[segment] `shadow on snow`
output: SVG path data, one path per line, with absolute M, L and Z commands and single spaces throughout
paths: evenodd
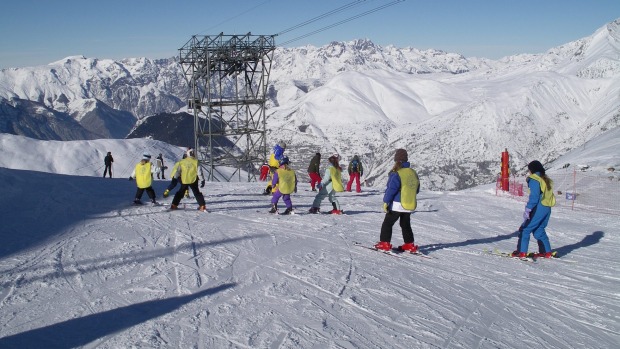
M 9 336 L 0 339 L 0 347 L 5 348 L 71 348 L 80 347 L 105 336 L 122 331 L 131 327 L 174 311 L 196 299 L 224 291 L 235 286 L 235 283 L 230 283 L 203 290 L 190 295 L 148 301 L 68 320 L 55 324 Z

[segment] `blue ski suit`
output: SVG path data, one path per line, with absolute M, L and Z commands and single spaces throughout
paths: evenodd
M 539 249 L 539 253 L 551 252 L 551 246 L 545 229 L 550 218 L 551 211 L 551 207 L 545 206 L 541 203 L 542 195 L 540 183 L 536 180 L 531 178 L 527 178 L 527 181 L 530 192 L 529 199 L 526 205 L 526 209 L 531 209 L 530 218 L 524 221 L 519 230 L 519 236 L 517 246 L 518 251 L 527 253 L 529 244 L 530 234 L 532 234 L 537 240 Z M 540 173 L 535 173 L 540 176 Z

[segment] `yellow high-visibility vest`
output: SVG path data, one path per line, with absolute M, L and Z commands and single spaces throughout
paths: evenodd
M 417 206 L 417 194 L 419 186 L 419 179 L 414 169 L 408 168 L 402 168 L 397 171 L 401 182 L 401 188 L 400 195 L 401 203 L 402 207 L 408 210 L 415 210 Z
M 545 180 L 536 174 L 532 174 L 528 177 L 539 182 L 542 195 L 541 203 L 543 206 L 552 207 L 556 205 L 556 199 L 553 193 L 552 186 L 553 181 L 549 180 L 551 185 L 547 187 Z

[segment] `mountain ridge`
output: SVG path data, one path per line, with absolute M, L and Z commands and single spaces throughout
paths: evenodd
M 591 36 L 553 48 L 542 54 L 527 54 L 505 57 L 497 61 L 466 57 L 437 50 L 419 50 L 412 48 L 381 47 L 365 39 L 346 42 L 333 42 L 322 47 L 277 48 L 270 78 L 268 109 L 268 139 L 274 143 L 281 139 L 288 141 L 290 155 L 302 162 L 316 152 L 339 152 L 345 160 L 358 153 L 368 165 L 367 184 L 375 183 L 391 167 L 390 153 L 396 147 L 408 148 L 417 163 L 434 178 L 427 184 L 436 189 L 460 189 L 494 179 L 500 152 L 507 148 L 515 153 L 515 171 L 522 170 L 528 161 L 535 158 L 548 162 L 618 126 L 620 117 L 620 28 L 620 19 L 601 27 Z M 99 114 L 88 130 L 100 135 L 113 135 L 101 121 L 114 118 L 109 112 L 116 110 L 133 115 L 116 116 L 115 137 L 125 137 L 135 125 L 121 126 L 159 114 L 183 112 L 188 91 L 177 58 L 154 60 L 137 58 L 114 61 L 72 56 L 48 65 L 31 68 L 7 69 L 0 71 L 0 104 L 16 99 L 35 100 L 49 108 L 70 114 L 77 121 L 89 120 L 84 101 L 99 102 L 112 108 Z

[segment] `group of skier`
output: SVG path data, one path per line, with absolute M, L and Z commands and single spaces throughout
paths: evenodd
M 188 148 L 181 159 L 174 165 L 170 175 L 172 178 L 170 184 L 164 192 L 163 196 L 168 197 L 170 191 L 180 182 L 181 184 L 180 188 L 174 195 L 170 208 L 172 210 L 177 209 L 181 200 L 184 195 L 188 196 L 189 189 L 191 189 L 199 205 L 198 210 L 202 211 L 206 211 L 206 202 L 199 188 L 198 162 L 194 149 Z M 161 176 L 164 180 L 164 167 L 156 165 L 152 166 L 150 154 L 144 153 L 140 162 L 136 165 L 134 170 L 130 176 L 129 181 L 135 179 L 137 187 L 134 203 L 138 205 L 142 204 L 141 199 L 142 195 L 146 191 L 153 204 L 157 204 L 156 195 L 152 187 L 152 183 L 154 175 Z M 161 164 L 163 164 L 163 157 L 160 153 L 157 160 L 161 159 Z M 200 187 L 204 187 L 205 183 L 204 178 L 200 183 Z
M 383 198 L 383 209 L 385 216 L 381 226 L 379 242 L 374 245 L 375 250 L 389 251 L 393 249 L 391 242 L 393 226 L 398 220 L 401 228 L 404 243 L 395 249 L 404 252 L 419 253 L 411 226 L 411 215 L 417 207 L 417 195 L 420 190 L 419 177 L 408 161 L 408 152 L 404 149 L 397 149 L 394 154 L 394 164 L 388 175 L 387 185 Z M 546 230 L 552 208 L 556 204 L 552 188 L 553 183 L 546 174 L 543 166 L 537 159 L 528 164 L 529 175 L 527 179 L 530 195 L 524 211 L 524 220 L 519 229 L 517 248 L 510 256 L 521 258 L 530 257 L 552 258 L 553 254 Z M 312 191 L 318 190 L 309 213 L 320 213 L 320 203 L 327 197 L 333 208 L 330 214 L 343 214 L 336 193 L 345 190 L 342 183 L 339 157 L 336 153 L 328 158 L 328 166 L 321 178 L 319 169 L 321 154 L 317 152 L 310 162 L 308 169 Z M 275 147 L 269 164 L 273 172 L 272 179 L 264 193 L 273 192 L 271 213 L 278 213 L 278 200 L 283 197 L 286 207 L 284 214 L 290 214 L 293 210 L 290 194 L 297 191 L 297 178 L 294 171 L 290 169 L 288 157 L 284 156 L 285 145 L 281 142 Z M 346 190 L 351 191 L 352 182 L 357 181 L 356 191 L 360 192 L 360 177 L 363 173 L 363 168 L 359 158 L 356 154 L 348 166 L 349 178 Z M 527 254 L 531 234 L 538 240 L 538 253 Z M 279 166 L 275 167 L 276 162 Z
M 395 249 L 404 252 L 419 253 L 411 226 L 411 215 L 417 208 L 417 195 L 420 190 L 420 181 L 416 172 L 411 166 L 406 149 L 396 149 L 394 155 L 394 164 L 388 175 L 387 185 L 383 197 L 383 210 L 385 214 L 381 227 L 379 241 L 373 246 L 376 250 L 389 251 L 393 249 L 391 242 L 393 226 L 398 220 L 402 231 L 404 243 Z M 543 165 L 536 160 L 528 164 L 529 175 L 527 181 L 530 192 L 523 216 L 524 220 L 519 229 L 517 248 L 511 255 L 518 258 L 535 257 L 551 258 L 553 254 L 546 229 L 555 200 L 552 188 L 553 182 L 546 174 Z M 279 213 L 278 204 L 281 198 L 286 207 L 282 214 L 293 214 L 292 194 L 297 192 L 298 179 L 296 173 L 290 166 L 290 159 L 284 155 L 286 148 L 285 142 L 279 142 L 274 147 L 268 163 L 268 171 L 261 169 L 261 178 L 267 178 L 267 172 L 271 174 L 271 179 L 262 194 L 271 195 L 271 214 Z M 309 164 L 308 171 L 312 191 L 318 191 L 308 213 L 319 214 L 321 202 L 327 198 L 334 208 L 327 213 L 339 215 L 343 213 L 336 193 L 345 191 L 342 180 L 339 154 L 332 154 L 328 159 L 328 165 L 321 177 L 320 172 L 321 153 L 316 153 Z M 171 172 L 171 183 L 164 192 L 164 198 L 181 181 L 181 186 L 174 196 L 170 209 L 176 210 L 184 194 L 191 189 L 198 203 L 200 212 L 206 210 L 205 200 L 199 188 L 198 163 L 194 149 L 189 148 L 181 160 L 174 165 Z M 163 157 L 160 166 L 151 166 L 150 155 L 145 153 L 129 178 L 136 180 L 137 188 L 134 203 L 141 204 L 141 198 L 145 190 L 153 203 L 157 203 L 152 186 L 153 175 L 160 173 L 163 180 Z M 357 181 L 356 191 L 360 193 L 360 178 L 364 171 L 359 158 L 356 154 L 348 166 L 349 178 L 346 190 L 351 191 L 352 182 Z M 538 242 L 538 253 L 527 254 L 531 233 Z M 200 187 L 204 187 L 205 182 L 203 178 Z

